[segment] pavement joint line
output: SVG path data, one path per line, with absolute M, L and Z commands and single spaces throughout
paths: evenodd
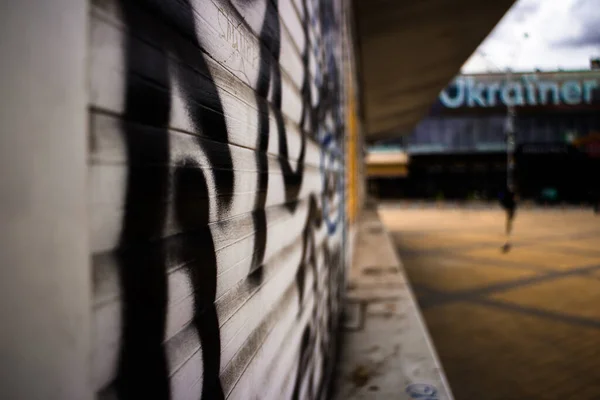
M 543 274 L 560 271 L 562 270 L 547 267 L 536 264 L 525 264 L 521 262 L 504 259 L 492 260 L 481 257 L 461 254 L 460 253 L 452 254 L 449 253 L 440 255 L 453 256 L 450 259 L 462 262 L 481 263 L 483 268 L 490 266 L 501 268 L 531 271 Z M 415 255 L 412 257 L 405 257 L 409 259 L 418 257 Z M 431 252 L 426 254 L 431 255 Z M 436 253 L 432 254 L 436 256 Z
M 439 291 L 432 289 L 428 290 L 430 294 L 420 299 L 420 307 L 423 309 L 439 305 L 457 301 L 462 301 L 498 293 L 543 282 L 555 280 L 570 276 L 581 275 L 585 275 L 590 272 L 600 270 L 600 265 L 597 264 L 574 268 L 564 271 L 553 271 L 543 274 L 506 281 L 472 289 L 457 291 L 453 292 Z M 413 283 L 413 286 L 423 289 L 425 285 L 418 285 Z
M 444 202 L 439 204 L 434 201 L 422 201 L 416 200 L 412 202 L 405 203 L 387 199 L 379 199 L 377 209 L 388 210 L 396 210 L 400 209 L 405 210 L 430 211 L 435 210 L 443 211 L 447 210 L 454 211 L 501 211 L 502 209 L 497 200 L 488 203 L 474 204 L 466 204 L 450 202 Z M 553 213 L 558 211 L 563 213 L 574 212 L 580 212 L 593 209 L 590 205 L 580 206 L 575 205 L 548 207 L 537 205 L 519 205 L 518 209 L 529 212 L 548 213 Z
M 449 255 L 468 261 L 473 261 L 492 262 L 492 261 L 484 258 L 471 255 L 464 255 L 463 252 L 468 251 L 488 248 L 493 245 L 490 243 L 480 243 L 476 245 L 437 249 L 412 249 L 404 248 L 396 243 L 397 251 L 401 259 L 404 258 L 413 258 L 425 255 L 429 256 L 436 255 L 440 256 Z M 584 255 L 588 257 L 600 257 L 600 251 L 593 251 L 582 249 L 574 249 L 552 243 L 543 243 L 544 245 L 562 249 L 566 252 L 572 253 L 578 255 Z M 509 264 L 513 264 L 516 268 L 543 271 L 550 271 L 553 269 L 537 264 L 531 264 L 536 266 L 522 268 L 521 263 L 509 260 L 494 260 L 493 262 L 500 261 L 510 268 Z M 512 248 L 530 247 L 541 243 L 530 240 L 527 244 L 520 243 L 512 244 Z
M 556 249 L 562 250 L 562 252 L 566 252 L 588 256 L 592 257 L 596 257 L 600 256 L 600 250 L 582 249 L 576 249 L 553 242 L 554 241 L 562 239 L 557 238 L 551 239 L 545 238 L 533 238 L 511 243 L 513 248 L 525 248 L 539 245 L 546 246 L 550 246 Z M 466 251 L 476 250 L 493 246 L 497 244 L 490 240 L 490 241 L 470 245 L 458 246 L 453 246 L 448 248 L 428 249 L 430 248 L 416 249 L 406 249 L 401 250 L 404 256 L 411 256 L 420 255 L 425 253 L 429 254 L 433 253 L 442 255 L 447 254 L 454 254 Z M 401 240 L 394 238 L 397 246 L 399 241 L 401 242 Z
M 600 256 L 600 250 L 574 248 L 563 245 L 561 242 L 564 242 L 564 235 L 563 237 L 551 238 L 546 237 L 534 238 L 528 239 L 524 241 L 519 241 L 512 244 L 512 248 L 529 247 L 537 245 L 545 246 L 549 246 L 555 249 L 562 250 L 562 252 L 566 252 L 586 255 L 587 256 L 596 257 Z M 569 236 L 569 239 L 580 239 L 595 238 L 599 236 L 598 234 L 594 235 L 590 234 L 588 237 L 587 233 L 584 237 L 574 236 Z
M 545 310 L 537 307 L 525 306 L 509 302 L 489 299 L 487 298 L 477 297 L 466 300 L 462 300 L 461 302 L 472 303 L 499 308 L 509 311 L 521 313 L 565 323 L 572 325 L 576 325 L 599 329 L 600 329 L 600 320 L 576 316 L 554 311 Z
M 559 321 L 573 325 L 578 325 L 600 329 L 600 320 L 589 318 L 574 316 L 569 314 L 553 311 L 545 310 L 537 307 L 525 306 L 515 303 L 478 296 L 471 296 L 454 300 L 461 303 L 476 304 L 500 308 L 509 311 L 522 313 L 556 321 Z M 416 285 L 414 290 L 418 290 L 429 295 L 443 294 L 444 292 L 421 285 Z M 422 299 L 419 299 L 420 308 L 424 308 L 421 303 Z M 438 305 L 444 305 L 447 303 L 439 303 Z
M 565 232 L 558 234 L 552 234 L 523 239 L 514 244 L 513 247 L 518 247 L 539 244 L 539 240 L 545 241 L 560 240 L 564 240 L 565 236 Z M 569 235 L 568 234 L 570 240 L 577 239 L 585 239 L 598 237 L 598 230 L 596 229 Z M 434 233 L 461 233 L 462 231 L 455 229 L 434 230 Z M 397 241 L 396 237 L 406 233 L 402 231 L 391 231 L 393 238 Z M 414 234 L 411 236 L 429 236 L 432 234 L 428 232 L 426 233 Z M 480 233 L 489 233 L 489 230 L 482 229 Z M 476 246 L 483 245 L 483 243 L 478 243 Z M 468 233 L 479 233 L 477 232 L 469 231 Z M 491 244 L 491 242 L 487 244 Z
M 438 254 L 442 255 L 447 254 L 452 254 L 465 251 L 475 250 L 492 246 L 496 245 L 493 243 L 478 243 L 480 244 L 464 246 L 448 248 L 434 249 L 428 249 L 402 250 L 402 255 L 406 257 L 406 256 L 427 254 Z

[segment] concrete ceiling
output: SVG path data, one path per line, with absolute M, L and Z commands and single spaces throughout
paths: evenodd
M 416 123 L 426 114 L 439 93 L 458 72 L 460 68 L 510 7 L 515 0 L 354 0 L 363 106 L 367 140 L 371 141 L 410 132 Z

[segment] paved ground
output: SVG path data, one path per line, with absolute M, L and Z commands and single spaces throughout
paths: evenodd
M 512 252 L 502 254 L 499 247 L 503 244 L 504 214 L 499 210 L 406 209 L 390 206 L 380 207 L 380 215 L 391 233 L 415 292 L 453 393 L 457 400 L 564 399 L 600 399 L 600 216 L 596 216 L 589 210 L 520 210 L 517 215 Z

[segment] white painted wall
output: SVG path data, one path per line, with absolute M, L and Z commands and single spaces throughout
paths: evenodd
M 18 2 L 0 1 L 0 86 L 3 96 L 0 109 L 0 264 L 2 268 L 0 283 L 0 398 L 49 399 L 162 398 L 183 399 L 214 398 L 219 385 L 226 399 L 324 398 L 332 368 L 338 316 L 345 281 L 346 207 L 344 192 L 344 119 L 342 40 L 342 1 L 292 0 L 149 0 L 137 3 L 120 0 L 25 0 Z M 262 188 L 261 176 L 269 176 Z
M 91 277 L 86 202 L 87 115 L 86 68 L 88 3 L 80 0 L 1 0 L 0 6 L 0 85 L 2 95 L 0 113 L 0 399 L 91 399 L 90 330 Z
M 100 399 L 134 396 L 180 399 L 220 398 L 211 382 L 218 381 L 225 398 L 240 399 L 324 398 L 332 367 L 341 297 L 345 283 L 346 201 L 342 188 L 344 181 L 345 104 L 342 89 L 346 70 L 342 57 L 343 24 L 342 1 L 294 0 L 149 0 L 128 8 L 122 0 L 93 0 L 90 15 L 90 149 L 89 153 L 91 236 L 94 275 L 93 384 Z M 181 185 L 178 177 L 184 172 L 194 176 Z M 225 186 L 223 175 L 231 173 L 232 187 Z M 268 182 L 260 188 L 260 176 L 268 175 Z M 196 296 L 211 293 L 209 301 Z

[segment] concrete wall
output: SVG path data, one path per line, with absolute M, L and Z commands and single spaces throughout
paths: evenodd
M 308 0 L 92 0 L 89 16 L 89 202 L 93 284 L 92 384 L 98 398 L 209 399 L 223 397 L 245 399 L 323 398 L 334 363 L 334 350 L 347 261 L 349 231 L 346 198 L 358 195 L 357 185 L 345 186 L 347 157 L 356 155 L 358 135 L 347 137 L 348 97 L 343 83 L 354 80 L 350 54 L 348 17 L 342 1 Z M 348 140 L 356 150 L 348 151 Z

